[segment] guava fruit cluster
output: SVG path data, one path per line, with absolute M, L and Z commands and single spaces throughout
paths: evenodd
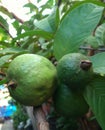
M 82 54 L 78 53 L 69 53 L 71 54 L 64 55 L 58 62 L 56 68 L 53 64 L 53 63 L 46 58 L 42 56 L 35 54 L 23 54 L 16 57 L 10 64 L 7 72 L 8 86 L 9 91 L 11 96 L 16 100 L 22 104 L 28 106 L 38 106 L 40 105 L 51 97 L 53 97 L 54 106 L 56 111 L 62 115 L 64 116 L 77 117 L 84 115 L 88 110 L 89 107 L 84 98 L 82 94 L 82 92 L 87 84 L 92 80 L 93 76 L 92 64 L 88 57 Z
M 58 87 L 57 88 L 54 97 L 53 95 L 55 110 L 62 115 L 67 117 L 78 117 L 82 116 L 88 112 L 89 107 L 83 96 L 83 91 L 85 88 L 90 82 L 93 78 L 93 74 L 92 63 L 87 56 L 84 55 L 80 53 L 72 53 L 65 55 L 58 61 L 57 68 L 57 72 L 59 83 Z

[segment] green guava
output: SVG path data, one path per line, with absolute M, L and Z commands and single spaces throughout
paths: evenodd
M 21 103 L 27 106 L 37 106 L 41 104 L 49 98 L 51 97 L 54 92 L 57 80 L 57 74 L 55 66 L 46 58 L 45 57 L 34 54 L 23 54 L 18 56 L 10 63 L 7 73 L 8 84 L 8 88 L 11 96 L 16 100 Z
M 57 68 L 58 78 L 60 81 L 61 82 L 72 88 L 81 88 L 87 85 L 93 77 L 93 73 L 92 64 L 88 57 L 80 53 L 71 53 L 66 55 L 65 55 L 58 61 Z
M 57 112 L 58 113 L 63 116 L 73 118 L 78 118 L 82 116 L 88 112 L 89 107 L 81 93 L 77 93 L 72 91 L 71 90 L 67 85 L 61 84 L 60 84 L 56 90 L 56 92 L 55 92 L 53 97 L 54 103 L 54 107 Z

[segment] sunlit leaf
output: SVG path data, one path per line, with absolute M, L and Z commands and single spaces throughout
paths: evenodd
M 11 18 L 12 18 L 12 14 L 5 8 L 6 7 L 0 6 L 0 12 L 1 12 Z
M 0 26 L 6 30 L 10 29 L 9 28 L 9 26 L 6 20 L 1 16 L 0 17 Z
M 59 22 L 59 11 L 57 6 L 54 6 L 53 9 L 52 13 L 47 17 L 35 23 L 35 26 L 38 28 L 43 30 L 47 32 L 55 32 L 58 26 Z
M 37 10 L 38 10 L 38 7 L 35 5 L 31 3 L 28 3 L 23 6 L 26 7 L 30 8 L 30 12 Z

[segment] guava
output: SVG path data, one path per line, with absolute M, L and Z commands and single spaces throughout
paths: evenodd
M 84 55 L 80 53 L 69 53 L 71 54 L 67 54 L 62 57 L 58 62 L 57 67 L 58 78 L 60 81 L 61 82 L 69 86 L 71 87 L 69 88 L 82 88 L 88 84 L 93 77 L 93 74 L 92 63 L 87 56 Z
M 55 90 L 55 85 L 57 81 L 57 76 L 56 67 L 46 58 L 42 56 L 34 54 L 23 54 L 18 56 L 11 62 L 7 71 L 8 87 L 10 94 L 13 98 L 22 104 L 28 106 L 37 106 L 41 104 L 49 98 L 51 97 Z
M 58 113 L 63 116 L 73 118 L 78 118 L 82 116 L 88 112 L 89 107 L 87 103 L 81 93 L 79 93 L 71 91 L 71 90 L 67 85 L 61 84 L 57 87 L 55 94 L 54 92 L 54 94 L 53 98 L 54 102 L 54 107 L 57 113 Z

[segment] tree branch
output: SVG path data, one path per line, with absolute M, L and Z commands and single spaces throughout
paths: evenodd
M 0 7 L 3 7 L 5 11 L 10 13 L 12 16 L 12 17 L 18 21 L 23 24 L 24 22 L 24 20 L 18 17 L 15 13 L 11 12 L 5 7 L 3 5 Z
M 36 121 L 37 126 L 37 130 L 49 130 L 49 124 L 46 120 L 45 114 L 44 113 L 41 107 L 34 109 L 34 114 Z
M 61 4 L 62 0 L 58 0 L 57 4 L 58 8 Z

